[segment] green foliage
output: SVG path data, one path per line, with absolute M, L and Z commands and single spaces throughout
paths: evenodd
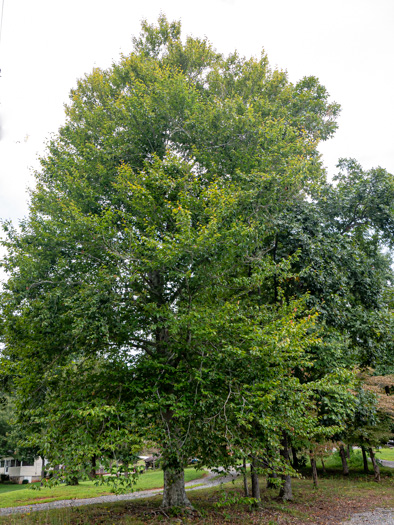
M 283 431 L 297 439 L 325 438 L 341 430 L 353 408 L 354 365 L 381 360 L 392 351 L 392 316 L 387 299 L 391 272 L 388 256 L 383 254 L 381 244 L 392 233 L 392 208 L 377 202 L 391 188 L 392 176 L 379 169 L 365 182 L 358 167 L 345 163 L 352 177 L 343 177 L 336 187 L 327 184 L 316 145 L 334 133 L 339 106 L 330 102 L 327 91 L 313 76 L 291 85 L 285 72 L 270 69 L 266 55 L 246 60 L 235 53 L 225 57 L 215 52 L 207 40 L 180 39 L 180 24 L 160 16 L 157 27 L 143 22 L 141 37 L 134 39 L 134 51 L 106 71 L 96 69 L 80 81 L 70 95 L 66 123 L 49 143 L 31 198 L 30 214 L 17 229 L 5 223 L 7 256 L 3 265 L 10 276 L 2 295 L 2 375 L 13 379 L 19 423 L 26 431 L 25 443 L 37 447 L 53 464 L 66 464 L 65 476 L 87 475 L 94 457 L 117 466 L 129 464 L 147 440 L 161 447 L 164 468 L 178 471 L 195 455 L 205 464 L 229 466 L 247 453 L 271 455 L 280 445 Z M 353 206 L 356 185 L 368 201 L 369 188 L 378 181 L 379 189 L 363 212 L 369 220 L 344 223 Z M 291 469 L 281 458 L 271 458 L 278 471 Z M 373 260 L 379 273 L 368 267 Z
M 9 450 L 12 450 L 12 444 L 10 441 L 10 436 L 9 436 L 12 427 L 11 423 L 11 419 L 12 415 L 8 401 L 6 397 L 4 397 L 0 405 L 0 457 L 7 455 L 9 455 Z
M 260 502 L 256 499 L 251 497 L 242 497 L 237 491 L 231 492 L 223 491 L 222 496 L 219 501 L 215 503 L 215 506 L 219 508 L 235 505 L 245 505 L 249 507 L 249 510 L 252 510 L 252 508 L 258 506 Z

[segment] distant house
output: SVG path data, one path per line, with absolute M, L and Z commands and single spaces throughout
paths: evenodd
M 9 476 L 10 481 L 21 484 L 25 480 L 30 483 L 41 480 L 42 468 L 42 457 L 28 459 L 20 461 L 12 457 L 4 457 L 0 459 L 0 475 L 4 474 Z

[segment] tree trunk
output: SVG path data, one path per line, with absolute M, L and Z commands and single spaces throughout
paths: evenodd
M 276 484 L 273 480 L 278 478 L 278 476 L 277 474 L 273 469 L 267 479 L 267 488 L 276 488 L 277 486 L 277 482 Z
M 260 492 L 259 482 L 258 475 L 256 471 L 257 464 L 256 459 L 257 458 L 252 458 L 251 469 L 252 492 L 252 498 L 256 499 L 256 500 L 260 501 L 261 497 Z
M 350 459 L 351 448 L 352 448 L 349 443 L 347 446 L 347 458 Z
M 289 474 L 281 476 L 284 483 L 281 488 L 279 495 L 284 501 L 288 501 L 292 500 L 292 493 L 291 478 Z M 283 436 L 282 445 L 283 447 L 280 452 L 281 455 L 288 464 L 289 460 L 288 443 L 287 435 L 284 431 Z
M 93 455 L 91 459 L 91 466 L 90 477 L 93 479 L 97 478 L 96 477 L 96 455 Z
M 243 475 L 244 493 L 245 497 L 249 497 L 249 491 L 247 474 L 246 467 L 246 458 L 244 458 L 243 461 Z
M 373 467 L 374 473 L 374 481 L 379 482 L 380 482 L 380 469 L 378 464 L 376 460 L 374 452 L 372 448 L 369 448 L 369 453 Z
M 267 478 L 267 489 L 272 488 L 276 488 L 277 486 L 277 482 L 276 484 L 273 480 L 278 478 L 276 477 L 278 477 L 276 472 L 272 468 L 269 460 L 265 458 L 265 459 L 262 460 L 262 463 L 263 467 L 269 471 Z
M 341 444 L 339 448 L 340 455 L 342 463 L 343 471 L 343 475 L 347 476 L 348 474 L 349 476 L 349 468 L 347 462 L 345 449 L 343 444 Z
M 54 465 L 53 470 L 53 475 L 56 479 L 57 478 L 59 477 L 60 469 L 60 465 Z
M 164 484 L 163 501 L 162 506 L 166 508 L 173 507 L 178 507 L 182 508 L 186 507 L 193 508 L 187 497 L 185 489 L 184 472 L 183 467 L 178 467 L 168 467 L 164 469 Z
M 361 447 L 363 459 L 363 467 L 364 473 L 369 473 L 368 463 L 366 451 L 364 446 Z
M 321 456 L 320 460 L 321 458 L 322 470 L 325 475 L 326 472 L 325 465 L 322 457 Z
M 41 456 L 42 461 L 41 474 L 41 480 L 40 485 L 43 486 L 45 477 L 45 460 L 43 456 Z
M 293 460 L 292 465 L 295 470 L 299 470 L 299 462 L 296 449 L 294 448 L 296 447 L 291 447 L 292 455 Z
M 317 472 L 316 461 L 315 457 L 314 457 L 311 452 L 310 457 L 310 459 L 312 470 L 313 485 L 316 487 L 318 486 L 318 476 Z
M 281 488 L 280 491 L 279 497 L 280 497 L 285 501 L 290 501 L 293 499 L 292 496 L 292 492 L 291 479 L 290 475 L 285 475 L 281 477 L 284 481 L 284 483 Z

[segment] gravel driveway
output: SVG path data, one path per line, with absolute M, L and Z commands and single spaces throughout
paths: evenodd
M 394 525 L 394 509 L 389 509 L 377 508 L 372 511 L 365 512 L 353 515 L 350 519 L 342 522 L 341 525 Z M 379 464 L 386 467 L 394 468 L 394 461 L 382 460 L 378 459 Z
M 378 459 L 379 463 L 383 466 L 385 467 L 394 468 L 394 461 L 382 460 Z
M 353 515 L 350 519 L 342 522 L 341 525 L 394 525 L 394 509 L 389 509 L 377 508 L 372 511 L 365 512 Z M 391 468 L 394 468 L 394 461 L 382 460 L 378 459 L 379 463 L 383 466 Z
M 350 519 L 342 522 L 341 525 L 394 525 L 394 510 L 390 509 L 381 509 L 377 508 L 375 510 L 353 515 Z

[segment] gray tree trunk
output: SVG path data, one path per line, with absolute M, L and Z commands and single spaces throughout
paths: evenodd
M 168 467 L 164 469 L 164 484 L 163 501 L 162 506 L 166 508 L 173 507 L 178 507 L 183 508 L 187 507 L 192 508 L 191 504 L 187 497 L 185 489 L 184 472 L 183 467 L 173 468 Z
M 186 495 L 185 486 L 183 462 L 179 454 L 180 448 L 173 445 L 172 450 L 164 445 L 162 454 L 164 481 L 163 499 L 162 506 L 165 508 L 179 507 L 180 508 L 193 508 Z M 154 270 L 149 274 L 150 286 L 156 298 L 156 304 L 165 304 L 164 293 L 164 282 L 159 271 Z M 167 355 L 170 360 L 168 353 L 169 332 L 163 318 L 163 326 L 157 326 L 155 336 L 157 347 L 157 351 L 163 356 Z M 169 408 L 162 413 L 162 416 L 166 420 L 168 439 L 172 434 L 177 436 L 176 421 L 174 419 L 172 410 Z M 168 395 L 172 392 L 170 387 L 166 393 Z M 154 460 L 153 462 L 153 470 L 156 466 Z
M 257 463 L 256 458 L 252 458 L 251 469 L 252 494 L 252 498 L 256 499 L 256 500 L 260 501 L 261 498 L 258 474 L 256 471 Z
M 369 453 L 373 467 L 374 473 L 374 481 L 379 482 L 380 482 L 380 469 L 378 464 L 376 460 L 374 452 L 372 448 L 369 448 Z
M 322 470 L 325 475 L 326 471 L 326 470 L 323 458 L 322 457 L 320 458 L 322 466 Z
M 291 476 L 288 474 L 281 476 L 284 483 L 281 488 L 279 495 L 284 501 L 288 501 L 292 500 L 292 493 Z M 284 431 L 283 436 L 282 444 L 283 448 L 280 451 L 281 456 L 284 458 L 287 463 L 289 463 L 289 457 L 288 444 L 287 435 Z
M 349 469 L 346 457 L 346 453 L 343 444 L 341 444 L 339 448 L 340 455 L 342 463 L 343 471 L 343 475 L 347 476 L 348 474 L 349 476 Z
M 281 488 L 279 496 L 285 501 L 290 501 L 293 499 L 292 494 L 292 490 L 291 479 L 290 475 L 286 475 L 281 477 L 284 481 L 284 483 Z

